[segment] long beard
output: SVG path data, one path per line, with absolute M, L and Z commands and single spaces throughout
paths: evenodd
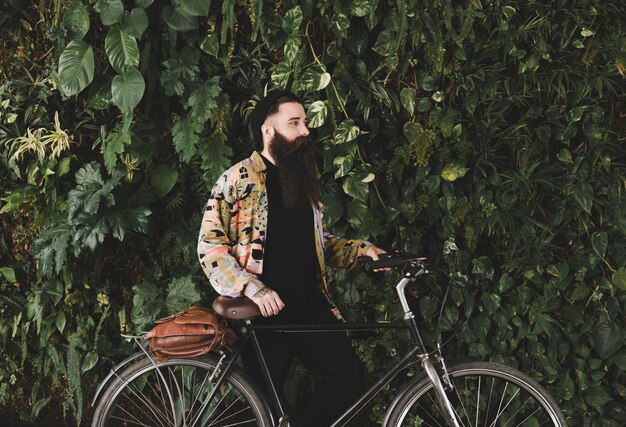
M 277 165 L 282 193 L 283 204 L 286 209 L 293 209 L 320 202 L 320 187 L 319 176 L 316 163 L 316 153 L 315 148 L 308 137 L 299 137 L 290 142 L 281 134 L 276 131 L 273 141 L 269 146 L 269 150 Z

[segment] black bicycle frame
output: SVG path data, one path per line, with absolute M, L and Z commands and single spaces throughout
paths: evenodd
M 417 358 L 421 360 L 428 357 L 417 327 L 414 316 L 410 316 L 402 322 L 386 323 L 355 323 L 333 324 L 295 324 L 273 325 L 255 325 L 250 321 L 246 322 L 247 332 L 242 342 L 233 355 L 228 367 L 240 353 L 242 348 L 251 340 L 266 383 L 270 391 L 273 408 L 279 417 L 285 416 L 278 393 L 270 375 L 258 341 L 257 331 L 265 330 L 282 333 L 310 333 L 333 332 L 362 331 L 373 331 L 385 329 L 397 330 L 409 328 L 414 343 L 413 347 L 394 365 L 386 371 L 384 375 L 371 386 L 356 402 L 342 413 L 332 425 L 332 427 L 344 425 L 357 413 L 399 373 L 413 363 Z

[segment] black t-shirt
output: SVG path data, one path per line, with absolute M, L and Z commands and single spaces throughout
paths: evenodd
M 301 319 L 309 302 L 320 294 L 315 282 L 318 265 L 315 248 L 314 221 L 312 208 L 310 205 L 289 210 L 283 206 L 281 186 L 279 179 L 278 168 L 268 160 L 262 157 L 267 167 L 266 182 L 268 201 L 268 224 L 263 259 L 263 271 L 260 279 L 264 284 L 277 292 L 285 304 L 285 308 L 278 315 L 271 318 L 277 321 L 291 321 Z

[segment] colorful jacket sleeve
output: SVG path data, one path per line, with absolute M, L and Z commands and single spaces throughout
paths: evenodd
M 229 175 L 227 171 L 218 181 L 212 191 L 206 206 L 199 235 L 197 251 L 200 263 L 204 272 L 211 284 L 219 294 L 233 297 L 240 296 L 242 293 L 250 297 L 264 287 L 256 275 L 245 270 L 231 254 L 231 249 L 236 243 L 229 238 L 231 215 L 238 201 L 237 186 L 228 181 Z
M 354 268 L 357 264 L 356 260 L 358 256 L 366 255 L 367 250 L 374 245 L 366 240 L 340 238 L 332 235 L 328 231 L 326 225 L 323 225 L 324 249 L 324 256 L 326 265 L 333 267 L 337 267 L 349 269 Z

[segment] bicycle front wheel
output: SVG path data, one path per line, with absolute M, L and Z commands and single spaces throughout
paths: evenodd
M 558 405 L 537 382 L 517 370 L 491 362 L 467 362 L 450 366 L 448 371 L 454 390 L 446 392 L 457 416 L 457 424 L 462 426 L 519 427 L 551 426 L 563 427 L 567 425 Z M 438 404 L 433 385 L 426 376 L 420 376 L 407 386 L 389 410 L 384 425 L 397 427 L 420 426 L 449 426 Z
M 196 358 L 182 359 L 171 359 L 166 362 L 156 364 L 147 358 L 142 359 L 126 369 L 114 379 L 105 391 L 96 408 L 91 427 L 130 426 L 159 426 L 163 427 L 186 426 L 253 426 L 270 427 L 270 419 L 265 406 L 257 393 L 240 374 L 231 369 L 210 399 L 209 398 L 215 387 L 212 376 L 215 370 L 216 358 L 205 356 Z

